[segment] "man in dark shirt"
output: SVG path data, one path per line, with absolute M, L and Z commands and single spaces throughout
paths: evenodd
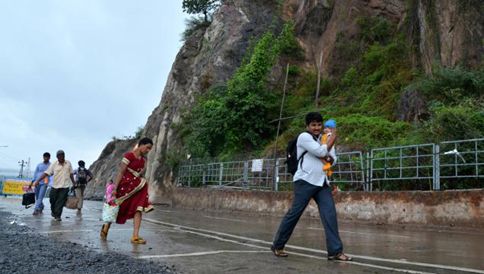
M 85 166 L 85 162 L 81 159 L 78 163 L 78 168 L 74 171 L 74 175 L 76 180 L 75 191 L 76 196 L 78 199 L 78 206 L 77 204 L 78 213 L 80 213 L 82 209 L 83 205 L 84 192 L 86 187 L 87 183 L 93 179 L 93 175 L 92 174 Z

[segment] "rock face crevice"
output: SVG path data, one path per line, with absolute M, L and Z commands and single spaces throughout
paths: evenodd
M 413 64 L 430 74 L 435 65 L 442 65 L 448 67 L 459 65 L 474 67 L 481 65 L 484 54 L 483 40 L 484 22 L 484 1 L 478 0 L 461 1 L 447 0 L 435 1 L 413 0 L 317 0 L 253 1 L 233 0 L 225 1 L 213 16 L 213 21 L 208 27 L 199 29 L 188 38 L 176 57 L 164 88 L 159 106 L 154 109 L 144 128 L 143 135 L 152 138 L 155 144 L 149 155 L 146 176 L 151 184 L 150 192 L 154 201 L 169 201 L 174 182 L 174 175 L 170 161 L 171 156 L 183 157 L 184 152 L 179 131 L 177 125 L 182 122 L 183 115 L 191 109 L 198 95 L 202 94 L 211 86 L 224 85 L 240 65 L 244 56 L 251 44 L 266 31 L 280 27 L 283 21 L 291 21 L 295 23 L 296 36 L 305 56 L 299 64 L 302 68 L 316 70 L 321 57 L 321 71 L 325 77 L 331 77 L 345 71 L 356 59 L 344 60 L 337 46 L 339 36 L 343 35 L 349 40 L 359 34 L 358 18 L 380 16 L 396 24 L 408 32 L 408 41 L 414 48 Z M 135 140 L 114 141 L 108 144 L 97 161 L 90 167 L 96 177 L 96 181 L 87 190 L 90 195 L 100 197 L 106 181 L 116 169 L 123 154 L 134 145 Z M 402 107 L 412 109 L 413 103 L 420 104 L 418 100 L 407 100 L 402 103 Z M 422 112 L 419 107 L 408 120 L 416 119 Z M 283 67 L 275 67 L 274 71 L 283 71 Z
M 482 58 L 484 51 L 482 39 L 484 30 L 484 18 L 482 15 L 484 11 L 484 2 L 472 0 L 468 1 L 454 1 L 450 0 L 434 1 L 428 1 L 418 0 L 413 2 L 410 12 L 416 13 L 417 17 L 419 30 L 418 43 L 419 53 L 421 57 L 420 63 L 426 72 L 430 73 L 435 65 L 442 65 L 446 67 L 452 67 L 458 65 L 474 67 L 482 63 Z

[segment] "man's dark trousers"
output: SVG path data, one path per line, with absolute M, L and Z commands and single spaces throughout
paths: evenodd
M 50 193 L 50 197 L 49 195 L 50 200 L 52 216 L 56 218 L 60 218 L 62 214 L 63 208 L 66 202 L 68 194 L 69 188 L 51 188 Z
M 339 236 L 336 212 L 333 198 L 330 187 L 325 183 L 323 187 L 313 185 L 303 180 L 294 181 L 294 199 L 291 207 L 281 222 L 273 243 L 273 247 L 277 249 L 282 249 L 290 238 L 297 223 L 308 204 L 313 197 L 319 208 L 320 217 L 324 227 L 326 238 L 326 245 L 328 253 L 328 256 L 334 256 L 343 251 L 343 246 Z

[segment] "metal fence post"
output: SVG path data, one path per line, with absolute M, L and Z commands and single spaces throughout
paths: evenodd
M 279 159 L 276 159 L 275 161 L 274 178 L 275 183 L 274 184 L 274 191 L 278 192 L 279 176 Z
M 369 191 L 369 161 L 368 163 L 369 157 L 369 152 L 367 152 L 365 156 L 367 157 L 363 158 L 362 162 L 363 180 L 364 186 L 363 190 L 365 191 Z
M 433 167 L 433 190 L 440 190 L 440 147 L 437 143 L 435 146 L 434 144 L 433 158 L 434 156 Z
M 475 163 L 475 172 L 476 172 L 475 174 L 478 179 L 479 177 L 479 166 L 478 149 L 478 145 L 476 140 L 474 143 L 475 159 L 474 157 Z
M 219 186 L 223 185 L 222 184 L 223 174 L 223 163 L 220 163 L 220 166 L 219 173 L 220 171 L 219 176 Z
M 373 170 L 373 163 L 372 159 L 373 155 L 373 151 L 370 152 L 372 153 L 368 152 L 367 153 L 367 174 L 368 186 L 368 190 L 370 193 L 373 189 L 372 175 L 373 173 L 372 168 Z
M 203 167 L 202 174 L 202 185 L 205 186 L 207 182 L 206 181 L 206 172 L 208 168 L 208 165 L 204 165 Z
M 191 163 L 189 163 L 188 174 L 188 186 L 190 189 L 191 185 L 191 167 L 192 169 Z
M 248 186 L 248 173 L 249 163 L 248 161 L 244 161 L 243 174 L 244 185 Z

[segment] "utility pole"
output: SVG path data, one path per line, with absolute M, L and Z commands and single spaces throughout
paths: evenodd
M 318 108 L 319 106 L 320 87 L 321 77 L 322 64 L 323 56 L 323 51 L 321 51 L 319 62 L 318 64 L 317 62 L 317 84 L 315 100 L 315 107 Z
M 277 144 L 281 125 L 282 115 L 285 100 L 286 94 L 286 88 L 288 79 L 289 69 L 289 62 L 286 67 L 285 82 L 284 80 L 283 93 L 282 101 L 281 103 L 277 129 L 276 138 L 274 146 L 274 162 L 273 187 L 274 191 L 278 191 L 278 171 L 277 150 Z
M 19 176 L 17 177 L 22 178 L 23 176 L 23 170 L 25 165 L 26 167 L 26 162 L 23 160 L 22 160 L 18 162 L 20 166 L 20 169 Z
M 30 178 L 31 174 L 31 160 L 29 156 L 27 163 L 26 176 L 28 178 Z

